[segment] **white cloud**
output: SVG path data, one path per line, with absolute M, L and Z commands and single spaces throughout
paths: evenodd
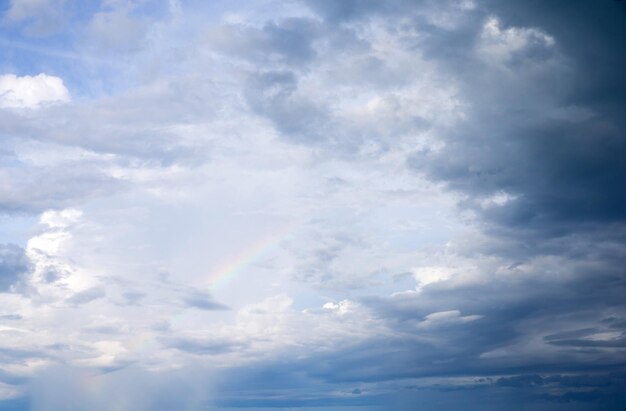
M 475 321 L 483 317 L 480 315 L 472 315 L 462 316 L 460 310 L 450 310 L 448 311 L 436 312 L 429 314 L 425 316 L 423 321 L 418 324 L 418 327 L 423 328 L 428 328 L 437 326 L 446 325 L 460 324 Z
M 478 45 L 478 52 L 485 61 L 496 64 L 506 64 L 513 58 L 515 54 L 531 47 L 550 48 L 555 45 L 555 39 L 547 33 L 535 28 L 515 27 L 503 28 L 500 21 L 496 17 L 491 17 L 484 23 L 483 28 Z
M 299 311 L 293 308 L 293 299 L 286 295 L 278 295 L 267 298 L 259 303 L 247 305 L 238 311 L 236 325 L 223 328 L 224 335 L 236 340 L 254 342 L 250 350 L 265 355 L 273 355 L 282 348 L 294 348 L 306 352 L 310 350 L 326 350 L 363 341 L 373 336 L 385 335 L 390 332 L 384 321 L 374 317 L 367 308 L 354 301 L 345 299 L 337 303 L 326 302 L 321 309 L 308 309 Z
M 418 267 L 413 269 L 413 273 L 417 284 L 417 289 L 420 290 L 427 285 L 448 280 L 456 273 L 454 267 L 446 266 L 425 266 L 423 267 Z
M 79 210 L 70 208 L 59 211 L 50 210 L 43 213 L 40 218 L 40 222 L 46 225 L 51 228 L 65 228 L 79 221 L 83 213 Z
M 510 194 L 505 191 L 499 191 L 491 195 L 480 200 L 480 205 L 484 208 L 488 208 L 496 206 L 503 206 L 514 200 L 518 198 L 518 196 Z
M 35 76 L 17 76 L 13 74 L 0 75 L 0 108 L 36 108 L 46 103 L 61 102 L 66 102 L 70 101 L 70 95 L 61 78 L 42 73 Z
M 338 303 L 328 302 L 323 305 L 324 309 L 333 311 L 339 315 L 344 315 L 354 310 L 355 303 L 349 300 L 343 300 Z

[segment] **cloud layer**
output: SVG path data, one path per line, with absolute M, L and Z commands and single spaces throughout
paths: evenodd
M 431 409 L 618 410 L 624 405 L 626 343 L 625 218 L 626 103 L 624 2 L 498 2 L 487 0 L 241 2 L 237 3 L 109 1 L 81 6 L 68 1 L 14 1 L 4 10 L 0 29 L 0 115 L 0 255 L 0 408 L 11 410 L 136 410 L 269 408 L 395 410 Z

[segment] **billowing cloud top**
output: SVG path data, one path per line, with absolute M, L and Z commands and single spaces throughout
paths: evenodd
M 13 74 L 0 75 L 0 107 L 5 108 L 36 108 L 43 104 L 50 102 L 66 102 L 70 100 L 69 93 L 63 83 L 63 80 L 57 77 L 44 74 L 40 74 L 36 76 L 28 76 L 18 77 Z
M 623 1 L 507 2 L 484 0 L 325 0 L 216 2 L 11 0 L 0 13 L 0 409 L 17 411 L 266 409 L 461 410 L 620 410 L 626 402 L 626 188 L 626 53 L 626 9 Z

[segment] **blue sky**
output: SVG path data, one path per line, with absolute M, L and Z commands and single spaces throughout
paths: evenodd
M 626 79 L 626 9 L 623 1 L 367 0 L 293 0 L 287 1 L 9 0 L 0 5 L 0 409 L 17 411 L 316 410 L 617 410 L 626 407 L 626 206 Z

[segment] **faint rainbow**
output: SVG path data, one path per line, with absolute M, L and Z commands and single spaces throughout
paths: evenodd
M 298 225 L 297 222 L 289 222 L 282 225 L 261 237 L 251 244 L 234 255 L 227 261 L 222 262 L 211 274 L 209 280 L 209 287 L 213 290 L 218 289 L 225 286 L 229 283 L 248 266 L 259 258 L 268 253 L 276 247 L 293 232 Z M 146 332 L 141 332 L 129 341 L 129 351 L 136 353 L 143 353 L 153 342 L 153 338 L 151 334 Z M 91 388 L 96 389 L 101 379 L 91 378 Z
M 289 222 L 258 239 L 254 242 L 230 257 L 228 260 L 221 263 L 211 273 L 209 279 L 209 287 L 213 290 L 219 289 L 227 285 L 236 277 L 243 272 L 245 268 L 262 256 L 276 247 L 286 238 L 292 233 L 297 224 L 296 222 Z

